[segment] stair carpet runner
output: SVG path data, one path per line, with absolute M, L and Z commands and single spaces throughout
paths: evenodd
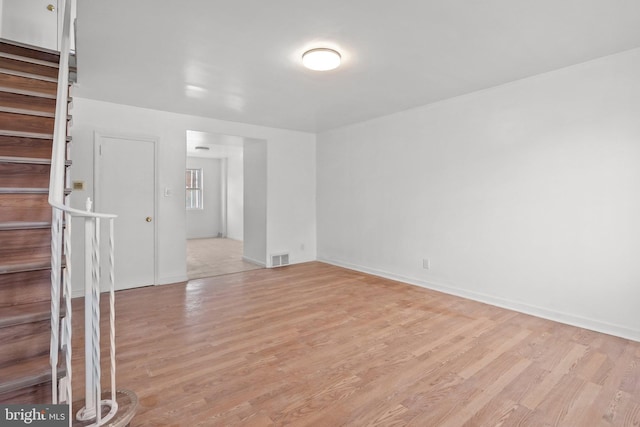
M 0 352 L 0 403 L 51 403 L 51 368 L 49 363 L 51 296 L 51 209 L 47 201 L 56 98 L 59 55 L 55 52 L 33 49 L 0 39 Z M 59 368 L 59 378 L 64 375 L 63 369 Z

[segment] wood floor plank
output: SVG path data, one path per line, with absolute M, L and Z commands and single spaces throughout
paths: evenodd
M 488 365 L 499 356 L 507 351 L 530 335 L 532 333 L 527 330 L 522 330 L 515 334 L 515 335 L 508 339 L 478 360 L 457 374 L 466 379 L 469 378 L 478 371 Z
M 548 395 L 549 390 L 555 386 L 571 369 L 578 359 L 579 359 L 584 355 L 586 348 L 584 345 L 578 344 L 574 344 L 569 352 L 537 386 L 534 390 L 523 399 L 522 404 L 531 409 L 535 409 Z
M 600 425 L 622 425 L 622 422 L 626 416 L 625 411 L 630 401 L 630 397 L 628 394 L 621 391 L 616 391 L 610 399 L 603 413 Z
M 607 356 L 605 354 L 598 352 L 593 352 L 585 362 L 586 363 L 582 364 L 576 372 L 577 375 L 584 379 L 591 380 L 595 377 L 607 360 Z
M 581 425 L 586 426 L 593 422 L 593 420 L 601 418 L 601 414 L 591 411 L 594 407 L 593 403 L 597 401 L 597 397 L 600 392 L 602 387 L 596 384 L 589 382 L 584 382 L 582 388 L 576 398 L 571 400 L 567 411 L 562 420 L 568 420 L 576 425 Z
M 255 270 L 172 285 L 121 291 L 116 294 L 118 385 L 136 391 L 141 405 L 131 426 L 464 426 L 577 426 L 590 425 L 615 426 L 636 425 L 640 416 L 639 343 L 581 329 L 317 262 L 274 269 Z M 83 334 L 74 332 L 74 395 L 83 396 Z M 82 330 L 82 299 L 75 299 L 73 320 Z M 102 320 L 105 325 L 109 318 L 103 310 Z
M 505 366 L 504 371 L 495 376 L 488 386 L 478 390 L 472 398 L 464 403 L 455 414 L 447 418 L 441 425 L 444 427 L 450 427 L 462 425 L 477 413 L 503 389 L 524 371 L 529 365 L 531 361 L 524 359 L 514 361 L 514 364 Z
M 516 425 L 512 417 L 518 408 L 518 404 L 511 400 L 502 398 L 498 396 L 492 399 L 483 407 L 478 411 L 477 411 L 462 425 L 463 427 L 486 426 Z
M 640 425 L 640 403 L 634 402 L 630 402 L 627 407 L 624 413 L 624 420 L 622 420 L 622 424 L 629 426 L 636 426 Z

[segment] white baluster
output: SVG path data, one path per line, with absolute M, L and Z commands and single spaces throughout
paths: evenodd
M 61 283 L 60 279 L 61 263 L 61 234 L 62 212 L 54 207 L 52 213 L 51 238 L 51 330 L 50 353 L 51 376 L 52 380 L 52 403 L 58 404 L 58 387 L 57 368 L 58 362 L 59 340 L 60 325 L 59 321 L 60 317 L 60 289 Z
M 93 359 L 94 391 L 96 398 L 97 409 L 96 412 L 96 424 L 100 426 L 101 416 L 101 374 L 100 351 L 100 218 L 94 218 L 94 230 L 92 251 L 93 255 L 91 267 L 92 271 L 92 297 L 93 327 L 92 332 L 93 344 Z
M 64 237 L 64 253 L 67 261 L 63 276 L 64 294 L 66 311 L 64 321 L 64 328 L 66 332 L 64 339 L 66 378 L 66 394 L 65 399 L 70 408 L 70 414 L 72 414 L 72 406 L 73 401 L 72 396 L 72 306 L 71 302 L 72 298 L 72 284 L 71 280 L 72 274 L 71 261 L 72 257 L 71 244 L 71 227 L 72 219 L 70 214 L 66 213 L 64 217 L 66 226 Z M 69 415 L 69 425 L 72 427 L 73 416 Z
M 92 258 L 93 254 L 93 237 L 95 234 L 95 224 L 93 218 L 88 217 L 84 217 L 85 227 L 85 334 L 85 406 L 78 412 L 77 419 L 85 421 L 96 418 L 97 408 L 97 400 L 95 394 L 95 385 L 93 347 L 95 344 L 93 340 L 94 319 L 93 300 L 93 262 Z M 92 206 L 91 199 L 87 197 L 86 204 L 86 211 L 90 213 Z
M 115 270 L 114 247 L 114 220 L 112 217 L 109 221 L 109 275 L 110 297 L 110 351 L 111 373 L 111 395 L 112 405 L 117 405 L 116 400 L 116 370 L 115 347 Z

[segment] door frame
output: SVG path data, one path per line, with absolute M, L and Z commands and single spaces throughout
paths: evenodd
M 101 139 L 105 138 L 133 140 L 143 142 L 152 143 L 153 149 L 153 219 L 153 284 L 155 287 L 158 283 L 158 190 L 159 186 L 158 161 L 158 138 L 153 136 L 144 135 L 126 134 L 111 132 L 106 132 L 94 131 L 93 158 L 93 193 L 94 211 L 98 212 L 99 207 L 99 191 L 101 180 L 101 174 L 99 156 L 99 146 Z M 117 217 L 115 223 L 117 227 Z M 117 246 L 117 241 L 113 243 Z

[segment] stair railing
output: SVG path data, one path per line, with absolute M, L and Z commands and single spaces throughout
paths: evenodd
M 68 95 L 71 18 L 71 0 L 65 0 L 59 70 L 48 202 L 52 207 L 51 304 L 51 334 L 50 357 L 52 381 L 52 399 L 54 404 L 65 403 L 70 406 L 69 426 L 73 423 L 72 368 L 72 267 L 78 258 L 72 255 L 71 234 L 73 219 L 76 218 L 84 222 L 85 243 L 84 254 L 85 282 L 85 406 L 76 413 L 75 418 L 87 422 L 93 421 L 92 427 L 106 424 L 117 412 L 115 373 L 115 324 L 114 235 L 113 231 L 115 215 L 92 212 L 90 199 L 84 211 L 72 208 L 68 205 L 64 190 L 68 181 L 66 174 Z M 105 282 L 109 289 L 110 321 L 110 398 L 102 399 L 100 353 L 100 300 L 101 282 Z M 107 223 L 107 241 L 108 277 L 104 281 L 100 275 L 102 226 L 101 219 Z M 64 355 L 65 375 L 58 379 L 58 356 L 60 349 Z M 60 322 L 61 300 L 64 300 L 64 316 Z M 102 415 L 103 407 L 110 407 L 109 413 Z

